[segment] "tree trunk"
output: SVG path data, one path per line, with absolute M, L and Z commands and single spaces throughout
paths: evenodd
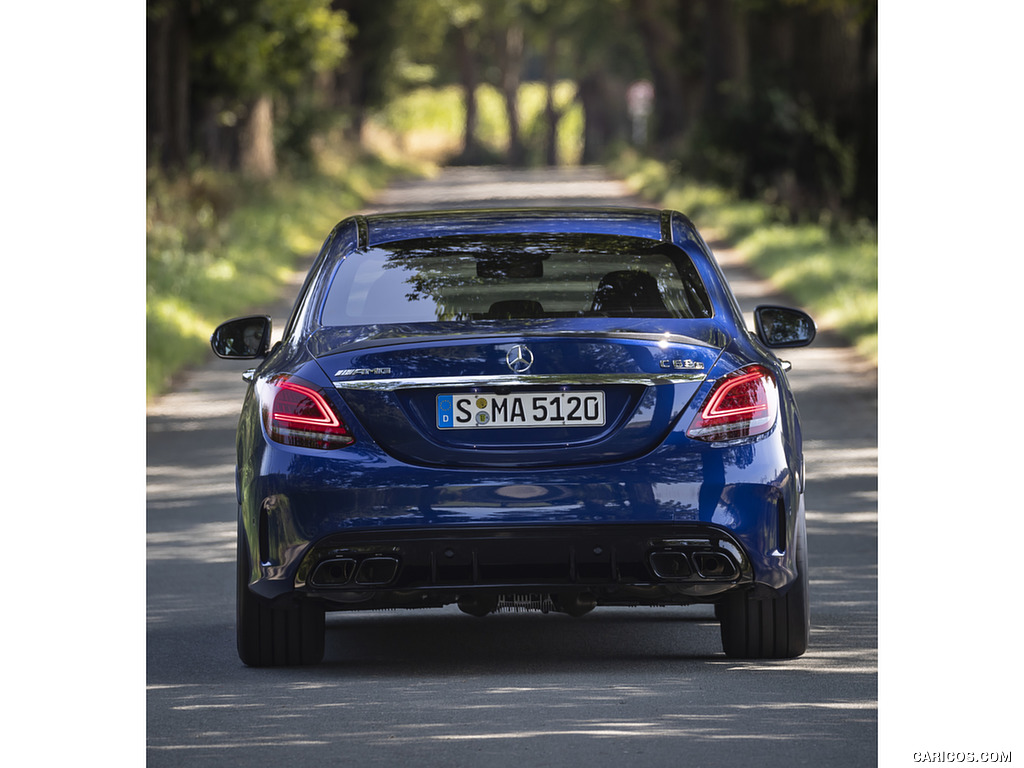
M 748 51 L 746 21 L 744 13 L 734 0 L 713 0 L 706 5 L 705 87 L 702 102 L 704 117 L 719 118 L 727 112 L 729 105 L 735 101 L 748 80 Z
M 162 16 L 151 21 L 148 32 L 150 36 L 148 118 L 147 132 L 150 156 L 164 168 L 180 168 L 186 165 L 190 149 L 189 140 L 190 117 L 189 110 L 190 93 L 189 80 L 189 40 L 187 10 L 182 3 L 171 3 L 166 7 Z
M 170 79 L 169 75 L 170 61 L 170 19 L 168 14 L 156 20 L 151 19 L 147 25 L 148 82 L 147 87 L 147 151 L 151 160 L 160 165 L 164 165 L 166 161 L 167 138 L 170 132 Z
M 476 134 L 478 115 L 476 96 L 478 82 L 476 61 L 467 39 L 467 31 L 460 26 L 453 29 L 455 40 L 457 61 L 464 102 L 464 123 L 460 158 L 463 163 L 474 164 L 480 162 L 482 158 Z
M 607 144 L 608 131 L 604 111 L 603 113 L 598 75 L 592 73 L 580 79 L 577 92 L 577 98 L 580 102 L 584 116 L 583 143 L 580 163 L 586 165 L 598 162 Z
M 191 97 L 190 84 L 190 42 L 189 25 L 186 16 L 186 10 L 182 8 L 177 14 L 174 36 L 173 101 L 173 121 L 171 142 L 173 158 L 183 166 L 187 163 L 190 152 L 190 138 L 191 118 L 189 105 Z
M 664 144 L 688 132 L 689 124 L 684 106 L 688 100 L 678 59 L 682 48 L 680 44 L 681 31 L 674 21 L 666 18 L 659 4 L 650 0 L 634 0 L 633 8 L 645 52 L 647 56 L 654 90 L 653 120 L 651 138 L 655 144 Z
M 513 166 L 520 166 L 524 164 L 525 155 L 519 131 L 518 96 L 524 41 L 523 27 L 513 25 L 506 31 L 503 51 L 501 80 L 509 128 L 509 140 L 507 154 L 507 162 Z
M 261 96 L 250 107 L 241 135 L 241 146 L 240 169 L 244 175 L 254 178 L 264 179 L 273 177 L 276 173 L 276 158 L 273 137 L 273 120 L 272 99 L 268 96 Z
M 601 69 L 590 72 L 579 80 L 577 96 L 584 112 L 584 132 L 581 164 L 601 163 L 605 158 L 605 153 L 614 142 L 625 139 L 629 131 L 628 117 L 624 106 L 626 102 L 625 86 L 621 83 L 612 81 L 605 70 Z
M 343 134 L 347 140 L 358 142 L 360 138 L 365 117 L 364 112 L 364 97 L 362 86 L 364 80 L 362 65 L 359 57 L 352 55 L 344 63 L 344 69 L 335 72 L 334 82 L 333 105 L 348 117 L 348 122 L 344 124 Z
M 856 129 L 856 179 L 853 192 L 853 202 L 856 212 L 872 219 L 877 219 L 878 156 L 877 121 L 878 112 L 877 97 L 877 14 L 872 14 L 861 29 L 860 67 L 861 77 L 858 115 L 860 119 Z
M 558 165 L 558 123 L 561 116 L 555 105 L 555 78 L 554 74 L 555 58 L 557 51 L 557 37 L 553 32 L 549 38 L 544 61 L 544 75 L 546 94 L 545 116 L 546 120 L 545 161 L 547 165 L 553 167 Z

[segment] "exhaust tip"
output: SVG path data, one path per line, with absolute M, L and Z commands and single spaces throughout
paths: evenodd
M 327 587 L 346 585 L 351 579 L 356 569 L 356 560 L 349 558 L 338 558 L 323 561 L 319 564 L 312 575 L 310 580 L 313 585 Z
M 397 558 L 380 556 L 381 557 L 368 557 L 360 563 L 354 580 L 357 584 L 370 586 L 387 584 L 394 580 L 398 572 L 399 562 Z
M 651 553 L 649 557 L 650 567 L 657 577 L 666 580 L 672 580 L 685 579 L 691 577 L 693 572 L 686 555 L 681 552 L 666 551 Z
M 666 581 L 692 581 L 696 580 L 713 581 L 729 581 L 735 579 L 740 573 L 739 567 L 729 555 L 720 551 L 708 551 L 686 552 L 670 550 L 650 552 L 648 559 L 651 570 L 657 578 Z
M 693 554 L 694 565 L 699 575 L 704 579 L 727 580 L 734 578 L 738 573 L 737 567 L 729 557 L 720 553 L 707 552 Z

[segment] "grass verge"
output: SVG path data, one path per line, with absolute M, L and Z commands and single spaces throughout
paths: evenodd
M 151 169 L 147 172 L 147 261 L 146 374 L 147 400 L 167 390 L 175 373 L 206 359 L 210 333 L 218 322 L 263 306 L 276 299 L 281 286 L 300 258 L 318 250 L 324 237 L 339 220 L 359 209 L 371 196 L 397 174 L 411 170 L 405 164 L 352 150 L 322 152 L 316 168 L 300 174 L 283 172 L 271 181 L 259 182 L 201 167 L 171 178 Z
M 757 273 L 771 282 L 814 316 L 820 327 L 835 329 L 862 354 L 877 363 L 878 343 L 877 229 L 869 223 L 838 226 L 827 222 L 791 224 L 772 206 L 758 201 L 744 201 L 723 189 L 682 178 L 664 163 L 627 151 L 620 154 L 609 166 L 612 173 L 625 180 L 634 191 L 657 205 L 682 211 L 697 223 L 705 236 L 731 243 Z

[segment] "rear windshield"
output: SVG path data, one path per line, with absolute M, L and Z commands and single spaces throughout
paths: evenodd
M 560 236 L 479 236 L 407 241 L 356 251 L 339 265 L 326 298 L 320 321 L 327 326 L 469 320 L 498 320 L 540 318 L 591 317 L 703 318 L 713 316 L 707 292 L 686 252 L 673 245 L 630 237 Z

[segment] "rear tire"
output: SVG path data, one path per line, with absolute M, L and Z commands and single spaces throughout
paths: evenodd
M 762 659 L 773 658 L 793 658 L 802 655 L 807 649 L 810 630 L 810 621 L 806 534 L 805 523 L 801 520 L 796 542 L 797 579 L 783 596 L 770 599 L 754 599 L 747 593 L 731 595 L 715 608 L 720 620 L 722 645 L 726 655 L 732 658 Z
M 275 666 L 294 666 L 320 663 L 323 657 L 325 641 L 325 614 L 322 608 L 300 600 L 281 606 L 275 605 L 253 593 L 248 586 L 250 570 L 248 549 L 244 541 L 244 533 L 239 530 L 236 565 L 236 630 L 238 655 L 245 664 L 252 667 Z

